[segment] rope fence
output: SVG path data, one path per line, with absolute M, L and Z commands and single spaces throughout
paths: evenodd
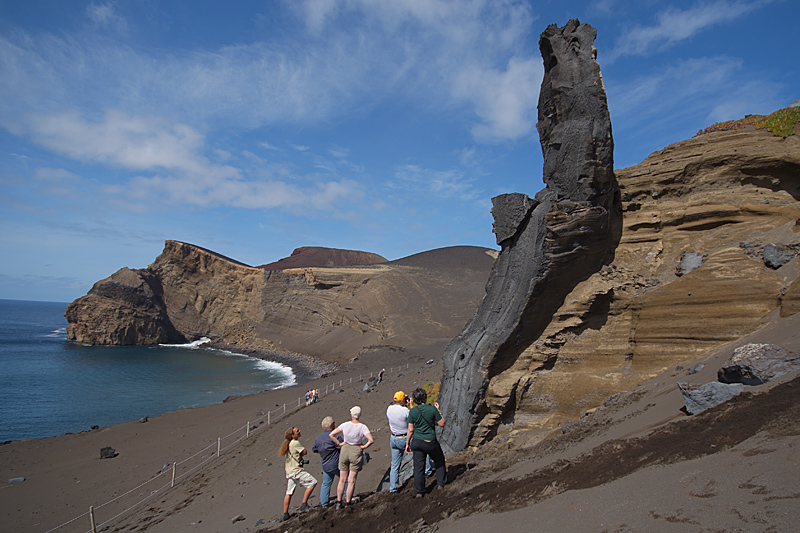
M 296 405 L 292 402 L 274 410 L 268 411 L 252 421 L 247 421 L 246 425 L 237 429 L 213 442 L 201 450 L 182 460 L 165 464 L 159 472 L 149 479 L 121 494 L 97 506 L 90 506 L 88 511 L 44 532 L 46 533 L 55 532 L 79 520 L 88 518 L 91 528 L 85 533 L 94 533 L 108 526 L 147 501 L 164 492 L 195 473 L 203 466 L 248 438 L 254 432 L 274 424 L 286 416 L 312 404 L 304 403 L 305 397 L 300 396 Z M 101 523 L 96 522 L 96 512 L 138 491 L 139 500 Z M 355 382 L 359 383 L 365 379 L 370 379 L 377 376 L 380 372 L 370 372 L 369 375 L 363 374 L 334 382 L 322 388 L 317 389 L 319 397 L 326 396 Z M 406 364 L 384 370 L 384 374 L 408 370 L 410 365 Z M 170 478 L 155 487 L 155 482 L 168 474 Z M 178 467 L 183 467 L 183 472 L 177 475 Z M 233 440 L 223 446 L 229 439 Z M 240 433 L 244 434 L 234 439 Z

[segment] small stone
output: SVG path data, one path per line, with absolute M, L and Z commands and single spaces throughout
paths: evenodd
M 114 458 L 118 456 L 118 453 L 116 453 L 115 449 L 111 447 L 103 447 L 100 451 L 100 459 Z
M 16 484 L 24 482 L 27 479 L 23 477 L 19 477 L 17 478 L 10 478 L 8 481 L 9 484 Z
M 245 516 L 240 514 L 233 518 L 231 520 L 232 523 L 236 523 L 237 522 L 246 520 Z
M 704 368 L 705 364 L 699 364 L 694 367 L 690 369 L 687 371 L 687 375 L 692 375 L 697 373 Z
M 763 254 L 763 260 L 766 266 L 772 269 L 778 269 L 793 259 L 795 255 L 795 251 L 788 246 L 780 244 L 769 244 L 764 247 Z

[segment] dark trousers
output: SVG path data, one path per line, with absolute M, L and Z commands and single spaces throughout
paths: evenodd
M 414 489 L 416 493 L 425 493 L 425 474 L 426 458 L 430 456 L 435 470 L 438 487 L 444 487 L 447 481 L 447 476 L 445 464 L 445 458 L 438 441 L 434 440 L 429 442 L 413 438 L 410 440 L 410 447 L 413 453 L 414 471 Z

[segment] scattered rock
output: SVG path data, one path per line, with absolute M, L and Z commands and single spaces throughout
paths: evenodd
M 98 425 L 92 425 L 90 429 L 93 431 L 100 429 L 100 426 Z
M 704 368 L 705 364 L 698 364 L 687 371 L 687 375 L 692 375 L 697 373 Z
M 687 383 L 678 383 L 678 386 L 684 398 L 687 413 L 691 415 L 697 414 L 703 411 L 720 404 L 741 393 L 744 389 L 744 385 L 740 384 L 729 384 L 717 382 L 709 382 L 697 388 L 691 388 Z
M 138 420 L 139 423 L 147 423 L 149 420 L 150 419 L 146 416 Z
M 763 259 L 766 266 L 772 269 L 777 269 L 790 261 L 794 258 L 796 252 L 793 248 L 782 244 L 769 244 L 764 247 L 763 254 Z
M 741 383 L 747 385 L 760 385 L 784 374 L 800 368 L 800 355 L 773 344 L 748 344 L 735 349 L 732 357 L 718 372 L 718 380 L 723 383 Z
M 16 484 L 24 482 L 27 479 L 23 477 L 19 477 L 17 478 L 11 478 L 8 480 L 8 484 Z
M 118 454 L 113 447 L 103 447 L 100 451 L 100 459 L 114 458 L 118 456 Z
M 242 521 L 246 520 L 245 516 L 240 514 L 235 517 L 232 518 L 231 521 L 234 524 L 240 521 Z

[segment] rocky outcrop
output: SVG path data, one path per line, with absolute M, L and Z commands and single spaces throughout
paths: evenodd
M 361 251 L 348 250 L 320 247 L 301 247 L 294 250 L 290 256 L 258 267 L 267 270 L 283 270 L 293 268 L 324 267 L 329 268 L 351 266 L 366 266 L 388 262 L 385 258 L 377 254 Z
M 751 127 L 738 130 L 713 132 L 670 145 L 633 167 L 616 171 L 622 202 L 622 231 L 612 262 L 586 275 L 559 266 L 561 282 L 572 275 L 573 289 L 560 294 L 555 288 L 536 293 L 530 288 L 548 280 L 532 264 L 544 265 L 550 239 L 531 236 L 529 223 L 546 200 L 546 189 L 533 200 L 524 195 L 507 195 L 494 200 L 495 232 L 503 248 L 487 288 L 487 294 L 473 323 L 447 347 L 442 392 L 448 424 L 441 436 L 455 449 L 481 443 L 492 435 L 517 429 L 555 428 L 617 394 L 668 369 L 760 328 L 770 317 L 788 317 L 800 311 L 800 274 L 797 255 L 800 244 L 800 143 L 797 135 L 782 138 Z M 509 261 L 514 247 L 542 248 L 542 254 L 521 265 Z M 521 301 L 502 297 L 503 292 L 517 292 Z M 563 65 L 557 53 L 550 64 Z M 570 49 L 584 46 L 577 38 Z M 553 143 L 543 139 L 543 150 Z M 550 57 L 546 44 L 542 56 Z
M 111 345 L 127 345 L 173 343 L 181 343 L 186 341 L 186 337 L 175 329 L 168 316 L 160 280 L 151 272 L 145 269 L 137 270 L 122 268 L 112 276 L 96 283 L 85 297 L 78 299 L 67 306 L 65 313 L 68 323 L 67 331 L 69 339 L 88 344 Z
M 480 444 L 494 433 L 503 419 L 515 410 L 514 398 L 520 379 L 503 380 L 506 371 L 515 365 L 527 346 L 544 332 L 553 315 L 576 285 L 596 272 L 612 257 L 621 229 L 620 196 L 613 170 L 613 143 L 604 87 L 593 44 L 597 32 L 590 26 L 571 19 L 562 29 L 551 24 L 542 34 L 540 44 L 545 70 L 539 102 L 539 121 L 537 125 L 544 157 L 544 181 L 547 186 L 532 199 L 522 194 L 503 195 L 493 200 L 494 230 L 502 250 L 492 270 L 485 297 L 468 327 L 449 344 L 444 354 L 444 372 L 440 402 L 447 420 L 441 439 L 451 450 L 460 450 L 468 444 Z M 536 361 L 545 370 L 554 363 L 550 356 Z
M 455 247 L 428 252 L 410 260 L 414 265 L 392 264 L 355 268 L 309 268 L 272 271 L 251 267 L 200 247 L 175 241 L 166 241 L 163 253 L 146 269 L 132 270 L 125 268 L 96 284 L 86 295 L 67 306 L 68 338 L 87 344 L 148 344 L 185 341 L 208 337 L 217 342 L 255 349 L 275 349 L 320 357 L 334 363 L 347 363 L 365 347 L 384 344 L 413 347 L 446 342 L 465 324 L 480 299 L 494 258 L 493 251 L 474 247 Z

